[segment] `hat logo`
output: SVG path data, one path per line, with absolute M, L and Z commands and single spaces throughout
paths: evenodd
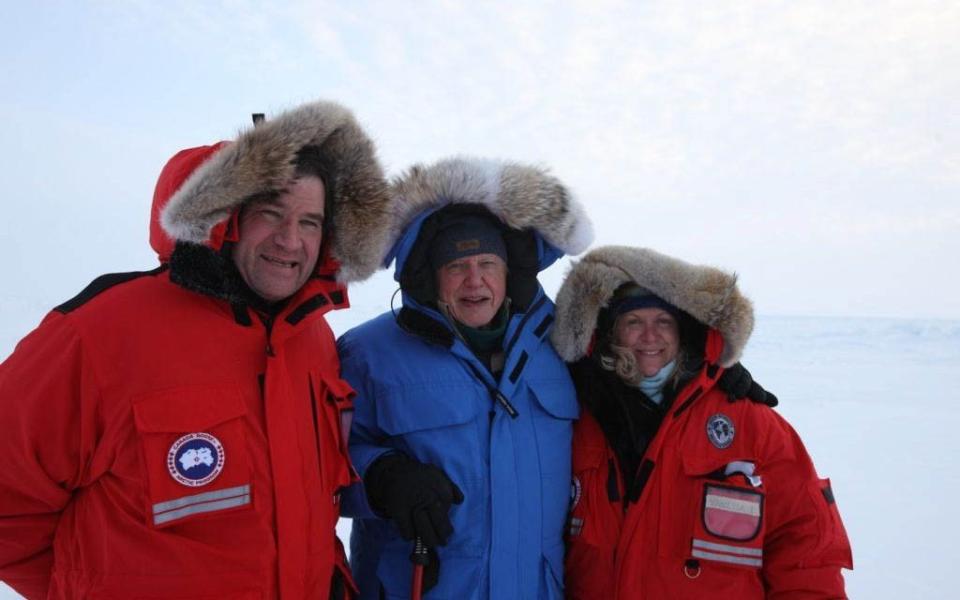
M 184 486 L 193 487 L 204 486 L 217 478 L 223 469 L 225 461 L 225 453 L 221 442 L 214 436 L 207 433 L 200 432 L 185 435 L 179 438 L 169 449 L 167 459 L 168 471 L 173 479 Z
M 720 412 L 708 418 L 706 429 L 707 436 L 710 442 L 718 449 L 725 449 L 731 445 L 735 436 L 735 427 L 733 421 L 728 417 Z
M 476 250 L 480 249 L 481 244 L 479 239 L 472 239 L 468 240 L 457 241 L 455 245 L 457 252 L 462 252 Z

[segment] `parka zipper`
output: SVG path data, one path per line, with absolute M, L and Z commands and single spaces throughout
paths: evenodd
M 519 417 L 519 413 L 509 400 L 494 386 L 490 385 L 485 377 L 470 360 L 464 361 L 474 373 L 476 377 L 487 389 L 492 399 L 503 408 L 511 418 L 515 419 Z M 449 315 L 441 309 L 440 312 L 447 322 L 455 337 L 461 341 L 471 352 L 476 358 L 476 353 L 472 351 L 467 341 Z M 527 317 L 525 317 L 520 326 L 525 322 Z M 509 297 L 504 301 L 509 303 Z M 507 349 L 505 356 L 509 356 Z
M 268 357 L 275 357 L 275 353 L 272 344 L 272 329 L 275 317 L 263 315 L 258 312 L 257 314 L 265 328 L 266 338 L 266 343 L 265 352 Z

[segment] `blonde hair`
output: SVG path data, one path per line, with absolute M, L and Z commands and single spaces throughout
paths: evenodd
M 613 372 L 621 379 L 625 382 L 631 385 L 638 385 L 643 378 L 642 374 L 637 367 L 636 358 L 628 348 L 610 343 L 606 352 L 602 351 L 598 354 L 599 363 L 603 369 Z
M 630 348 L 616 344 L 613 340 L 618 317 L 614 324 L 598 343 L 596 355 L 598 362 L 603 369 L 614 373 L 628 385 L 637 386 L 645 377 L 638 367 L 635 355 Z M 673 373 L 667 383 L 672 386 L 679 382 L 685 375 L 687 371 L 687 352 L 681 342 L 675 360 L 676 366 Z M 680 323 L 677 319 L 678 335 Z

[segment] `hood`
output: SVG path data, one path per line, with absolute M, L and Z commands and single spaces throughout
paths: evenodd
M 424 251 L 414 251 L 429 245 L 435 232 L 424 226 L 431 216 L 443 209 L 464 212 L 477 211 L 491 214 L 503 224 L 508 245 L 510 270 L 517 270 L 521 259 L 518 252 L 510 252 L 510 233 L 527 235 L 535 247 L 528 247 L 524 254 L 534 253 L 537 263 L 530 265 L 534 276 L 565 254 L 577 254 L 586 249 L 593 237 L 592 226 L 583 208 L 561 182 L 543 169 L 514 163 L 483 159 L 453 158 L 430 165 L 416 165 L 391 183 L 393 217 L 390 238 L 392 246 L 384 261 L 385 267 L 395 260 L 395 279 L 403 284 L 402 276 L 405 270 L 421 268 Z
M 317 274 L 335 274 L 340 282 L 364 280 L 379 267 L 389 233 L 389 196 L 386 183 L 372 143 L 348 110 L 335 103 L 319 101 L 298 107 L 242 132 L 235 141 L 184 150 L 173 157 L 163 169 L 155 190 L 151 226 L 151 243 L 163 263 L 168 261 L 176 241 L 200 244 L 218 251 L 237 228 L 228 226 L 242 204 L 253 196 L 282 192 L 293 178 L 297 154 L 304 146 L 317 146 L 327 170 L 328 218 L 332 218 L 331 234 L 326 234 L 317 267 Z
M 754 320 L 752 304 L 736 287 L 737 276 L 708 266 L 693 265 L 648 249 L 618 246 L 607 246 L 594 249 L 571 267 L 556 298 L 556 320 L 552 334 L 552 342 L 559 355 L 570 363 L 586 355 L 592 340 L 600 310 L 607 305 L 616 289 L 628 282 L 635 283 L 684 311 L 702 324 L 719 332 L 723 340 L 723 348 L 719 361 L 720 366 L 729 367 L 738 361 L 752 331 Z

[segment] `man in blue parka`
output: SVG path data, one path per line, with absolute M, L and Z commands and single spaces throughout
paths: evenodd
M 570 498 L 570 441 L 578 407 L 567 369 L 548 341 L 555 308 L 537 280 L 537 274 L 566 253 L 581 253 L 592 238 L 590 222 L 560 181 L 537 168 L 479 160 L 457 159 L 413 168 L 392 188 L 398 204 L 395 242 L 385 262 L 396 261 L 395 276 L 402 290 L 402 306 L 349 331 L 338 341 L 344 377 L 357 391 L 349 451 L 365 485 L 345 495 L 343 515 L 355 517 L 351 539 L 351 562 L 363 599 L 408 598 L 412 576 L 412 538 L 419 537 L 431 549 L 424 598 L 523 600 L 562 598 L 563 529 Z

